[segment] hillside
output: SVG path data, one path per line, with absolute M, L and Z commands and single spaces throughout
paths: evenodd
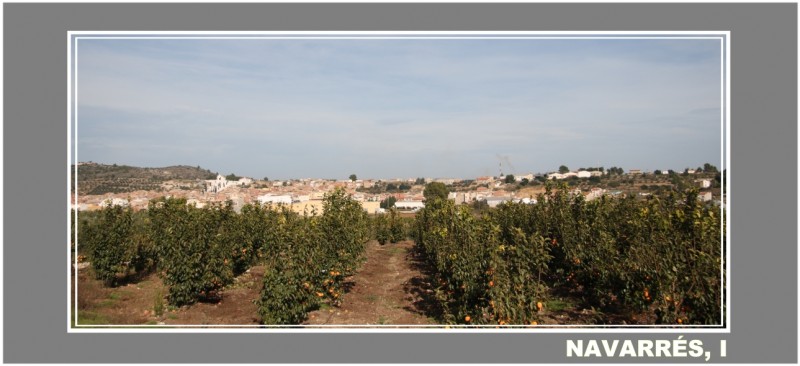
M 158 190 L 163 182 L 171 180 L 186 181 L 188 186 L 199 180 L 212 179 L 216 177 L 216 173 L 198 166 L 194 167 L 182 165 L 157 168 L 137 167 L 113 164 L 109 165 L 94 163 L 84 163 L 79 165 L 77 174 L 78 182 L 78 193 L 84 195 L 98 195 L 108 193 L 114 193 L 129 192 L 139 190 Z

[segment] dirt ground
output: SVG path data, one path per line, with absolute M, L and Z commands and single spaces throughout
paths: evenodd
M 202 302 L 178 308 L 169 307 L 166 302 L 167 288 L 156 274 L 150 274 L 137 281 L 114 288 L 104 288 L 100 282 L 93 279 L 89 270 L 80 271 L 78 287 L 78 305 L 79 325 L 258 325 L 256 306 L 252 301 L 258 296 L 264 271 L 263 267 L 253 267 L 247 272 L 238 277 L 235 283 L 225 289 L 219 302 Z
M 404 241 L 399 243 L 380 245 L 372 240 L 367 247 L 367 261 L 359 272 L 351 278 L 353 285 L 344 296 L 341 307 L 335 308 L 324 308 L 310 313 L 305 325 L 410 325 L 436 325 L 435 320 L 429 316 L 432 312 L 425 296 L 427 287 L 419 263 L 413 254 L 413 241 Z

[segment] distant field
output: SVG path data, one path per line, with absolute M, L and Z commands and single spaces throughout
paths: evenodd
M 541 185 L 539 186 L 521 188 L 519 191 L 518 190 L 516 196 L 519 198 L 525 198 L 530 197 L 535 198 L 538 194 L 546 192 L 545 191 L 545 187 Z

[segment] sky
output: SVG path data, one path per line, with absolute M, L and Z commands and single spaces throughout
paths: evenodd
M 79 39 L 77 49 L 77 160 L 148 167 L 179 165 L 200 166 L 219 173 L 276 180 L 306 178 L 345 179 L 352 173 L 361 178 L 469 178 L 500 173 L 523 174 L 556 171 L 562 164 L 572 169 L 601 166 L 643 170 L 696 168 L 707 162 L 721 168 L 721 41 L 706 39 L 195 39 L 150 39 Z

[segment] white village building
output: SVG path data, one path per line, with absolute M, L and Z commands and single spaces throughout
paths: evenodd
M 277 195 L 268 194 L 257 197 L 257 199 L 261 204 L 265 204 L 269 203 L 274 204 L 292 204 L 293 201 L 291 195 Z
M 231 186 L 244 186 L 249 185 L 253 183 L 253 179 L 245 177 L 241 177 L 238 181 L 230 181 L 224 176 L 218 174 L 215 180 L 206 180 L 205 183 L 207 192 L 216 193 L 220 192 Z
M 398 201 L 396 202 L 395 203 L 395 207 L 399 210 L 407 210 L 416 211 L 425 207 L 424 202 L 420 201 Z

